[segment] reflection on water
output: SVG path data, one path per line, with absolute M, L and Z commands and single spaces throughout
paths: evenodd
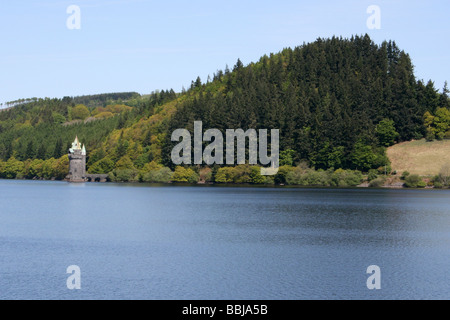
M 0 181 L 0 299 L 294 299 L 450 299 L 448 267 L 450 263 L 450 192 L 433 190 L 303 189 L 280 188 L 188 187 L 101 184 L 70 184 L 53 182 Z M 66 267 L 77 264 L 82 270 L 82 291 L 73 292 L 66 289 Z M 382 271 L 382 291 L 368 291 L 366 268 L 371 265 L 379 265 Z

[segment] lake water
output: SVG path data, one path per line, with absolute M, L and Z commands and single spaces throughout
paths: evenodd
M 158 186 L 105 184 L 71 184 L 60 182 L 0 181 L 0 299 L 85 299 L 214 300 L 381 299 L 450 299 L 450 190 L 424 190 L 316 189 Z M 81 290 L 67 290 L 67 266 L 76 265 L 81 269 Z M 381 290 L 369 290 L 366 284 L 368 277 L 367 268 L 374 264 L 381 268 Z

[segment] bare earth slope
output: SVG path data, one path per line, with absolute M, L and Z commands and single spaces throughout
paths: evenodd
M 445 164 L 450 163 L 450 140 L 427 142 L 423 138 L 423 140 L 401 143 L 389 148 L 387 153 L 392 163 L 392 169 L 397 171 L 400 174 L 405 171 L 415 174 L 427 176 L 437 175 Z

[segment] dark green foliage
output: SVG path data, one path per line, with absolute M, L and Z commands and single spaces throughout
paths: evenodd
M 66 150 L 64 150 L 64 146 L 63 142 L 61 138 L 60 137 L 57 141 L 53 154 L 53 158 L 57 159 L 63 156 L 66 152 Z M 31 158 L 26 158 L 29 159 L 33 159 Z
M 28 143 L 26 151 L 24 156 L 22 160 L 31 159 L 35 159 L 36 153 L 34 146 L 33 140 L 30 140 Z
M 373 169 L 372 168 L 369 172 L 368 177 L 368 181 L 370 182 L 377 179 L 378 177 L 378 171 Z
M 274 182 L 277 184 L 287 184 L 287 177 L 290 172 L 293 171 L 293 168 L 289 166 L 284 166 L 280 167 L 278 172 L 274 179 Z
M 94 163 L 89 169 L 89 173 L 94 174 L 108 174 L 114 170 L 115 166 L 114 162 L 111 159 L 107 158 L 103 158 L 103 159 Z
M 403 171 L 401 178 L 402 180 L 406 180 L 408 176 L 409 177 L 410 176 L 410 172 L 406 171 L 404 173 Z
M 38 151 L 36 157 L 38 159 L 39 159 L 43 160 L 47 158 L 46 151 L 47 153 L 47 151 L 46 147 L 44 143 L 41 143 L 40 148 L 39 146 Z
M 366 145 L 361 142 L 355 143 L 354 149 L 351 154 L 350 158 L 352 162 L 352 168 L 358 170 L 366 172 L 373 168 L 377 168 L 390 166 L 389 160 L 386 154 L 386 149 L 383 148 L 373 147 L 369 145 Z
M 98 148 L 117 126 L 118 117 L 81 124 L 63 124 L 64 119 L 69 118 L 69 114 L 75 105 L 76 98 L 65 98 L 61 99 L 33 99 L 7 110 L 0 111 L 0 153 L 0 160 L 6 161 L 14 155 L 22 161 L 36 158 L 46 160 L 52 157 L 59 158 L 67 153 L 70 145 L 76 135 L 86 144 L 87 150 L 94 150 Z M 95 104 L 89 102 L 88 97 L 84 97 L 77 102 L 84 102 L 88 105 Z
M 435 91 L 433 82 L 426 85 L 416 81 L 410 56 L 399 49 L 394 41 L 376 45 L 367 35 L 363 37 L 320 39 L 313 43 L 262 57 L 260 61 L 246 66 L 239 60 L 231 73 L 229 69 L 216 75 L 212 83 L 200 86 L 196 85 L 187 93 L 191 98 L 179 105 L 178 111 L 169 123 L 169 132 L 179 128 L 191 128 L 194 120 L 202 120 L 205 128 L 217 128 L 223 132 L 227 129 L 280 129 L 281 137 L 282 164 L 297 163 L 304 160 L 318 169 L 338 168 L 355 169 L 366 171 L 389 165 L 384 149 L 379 147 L 388 147 L 396 142 L 422 138 L 426 133 L 423 116 L 426 111 L 438 107 L 440 94 Z M 163 155 L 163 165 L 170 166 L 170 151 L 174 145 L 167 135 Z M 291 149 L 296 153 L 284 154 Z
M 408 188 L 425 188 L 426 186 L 426 184 L 419 175 L 409 175 L 405 180 L 405 186 Z
M 68 97 L 64 99 L 72 100 L 75 105 L 82 104 L 87 106 L 91 108 L 101 106 L 105 106 L 112 102 L 120 100 L 124 101 L 132 99 L 141 96 L 135 92 L 126 92 L 124 93 L 117 93 L 101 94 L 95 95 L 81 96 L 73 98 Z

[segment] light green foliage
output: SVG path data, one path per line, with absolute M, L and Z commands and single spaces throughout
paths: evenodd
M 84 120 L 90 116 L 90 112 L 88 108 L 84 105 L 80 104 L 71 109 L 70 114 L 71 119 L 74 120 Z
M 233 178 L 232 178 L 234 183 L 239 184 L 247 184 L 252 182 L 251 179 L 252 170 L 250 166 L 248 165 L 239 165 L 239 166 L 234 167 L 232 172 Z
M 435 115 L 434 123 L 436 130 L 436 136 L 438 140 L 442 140 L 445 136 L 446 132 L 449 130 L 450 126 L 450 110 L 446 108 L 438 108 L 436 112 L 436 117 Z
M 271 182 L 273 185 L 274 181 L 265 176 L 261 176 L 261 168 L 257 166 L 240 165 L 235 167 L 228 167 L 220 168 L 216 173 L 214 181 L 221 184 L 228 184 L 232 183 L 237 184 L 267 184 Z
M 450 110 L 444 107 L 437 109 L 434 116 L 428 111 L 424 114 L 424 123 L 427 130 L 427 137 L 426 135 L 428 141 L 433 141 L 434 139 L 443 140 L 446 136 L 450 134 Z
M 60 158 L 56 160 L 53 162 L 53 166 L 51 176 L 57 180 L 63 180 L 67 176 L 69 169 L 69 160 L 68 155 L 65 155 Z
M 116 104 L 117 105 L 109 105 L 105 107 L 97 107 L 94 111 L 93 109 L 92 115 L 97 118 L 106 118 L 111 117 L 115 115 L 130 111 L 134 108 L 129 106 Z
M 42 169 L 44 161 L 45 160 L 35 159 L 29 164 L 28 171 L 26 177 L 29 179 L 38 178 L 42 177 Z M 67 170 L 67 172 L 66 175 L 68 172 Z
M 280 166 L 293 166 L 294 164 L 294 159 L 296 155 L 296 151 L 289 149 L 291 150 L 287 150 L 280 153 Z
M 354 187 L 360 185 L 363 180 L 363 176 L 361 172 L 360 171 L 356 171 L 339 169 L 332 174 L 332 184 L 330 185 L 337 187 Z
M 394 145 L 396 141 L 399 137 L 400 136 L 398 132 L 397 132 L 395 128 L 395 124 L 394 120 L 384 119 L 377 125 L 376 130 L 376 134 L 379 140 L 381 146 L 388 147 Z
M 172 179 L 173 182 L 188 183 L 198 183 L 199 179 L 199 175 L 193 170 L 190 168 L 186 168 L 179 166 L 178 166 L 173 174 Z
M 66 118 L 62 115 L 60 113 L 54 112 L 52 114 L 53 120 L 55 124 L 61 124 L 65 122 L 66 122 Z
M 115 167 L 118 169 L 124 170 L 125 169 L 130 169 L 130 170 L 134 169 L 134 165 L 131 159 L 127 156 L 123 156 L 116 164 Z
M 224 184 L 229 183 L 233 183 L 234 179 L 234 175 L 233 170 L 235 169 L 231 167 L 225 167 L 219 169 L 215 177 L 215 182 L 218 183 Z
M 154 183 L 168 183 L 172 181 L 173 173 L 169 168 L 162 168 L 154 170 L 153 170 L 144 174 L 141 181 L 143 182 Z
M 28 160 L 24 162 L 18 160 L 14 158 L 10 158 L 7 162 L 0 162 L 0 178 L 9 179 L 20 179 L 24 178 L 31 179 L 51 179 L 62 180 L 67 176 L 69 169 L 69 160 L 67 154 L 58 159 L 53 158 L 46 160 Z
M 417 185 L 418 188 L 425 188 L 427 187 L 427 183 L 424 181 L 420 181 Z
M 426 184 L 419 175 L 411 175 L 407 177 L 405 181 L 405 186 L 409 188 L 425 188 L 426 186 Z
M 288 173 L 286 180 L 289 185 L 309 186 L 340 187 L 353 187 L 361 184 L 363 177 L 361 172 L 348 170 L 339 169 L 335 171 L 329 170 L 325 171 L 321 170 L 306 169 L 298 167 Z
M 12 157 L 7 162 L 2 165 L 1 170 L 2 168 L 1 176 L 2 178 L 9 179 L 17 179 L 15 178 L 19 176 L 19 177 L 24 175 L 24 163 Z
M 110 112 L 102 112 L 97 114 L 93 117 L 95 118 L 98 119 L 105 119 L 109 118 L 114 117 L 114 114 Z
M 139 181 L 139 174 L 137 170 L 129 169 L 115 169 L 114 171 L 109 174 L 109 179 L 114 182 L 135 182 Z
M 250 178 L 250 182 L 253 184 L 261 185 L 262 184 L 266 184 L 267 182 L 267 181 L 266 177 L 261 175 L 261 168 L 256 166 L 252 166 L 254 167 L 251 167 Z

